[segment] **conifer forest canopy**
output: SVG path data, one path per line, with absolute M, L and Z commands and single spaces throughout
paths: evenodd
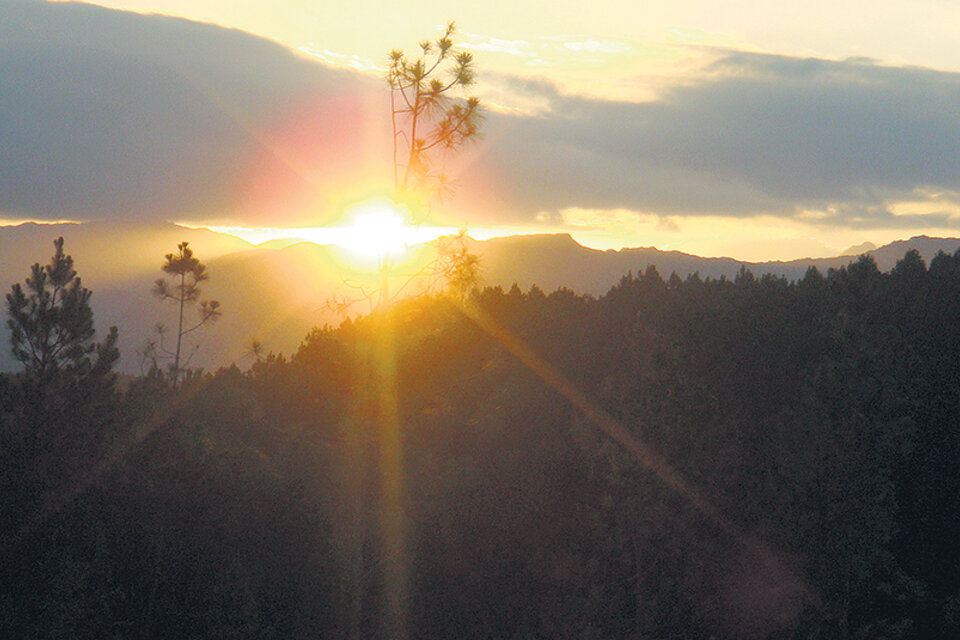
M 0 378 L 0 610 L 0 636 L 11 638 L 810 638 L 956 638 L 960 632 L 960 474 L 956 473 L 960 442 L 960 254 L 938 254 L 928 265 L 913 251 L 884 274 L 868 256 L 828 274 L 812 270 L 797 282 L 742 272 L 735 280 L 661 275 L 654 269 L 628 275 L 601 297 L 555 291 L 485 288 L 467 295 L 414 298 L 335 328 L 315 328 L 290 358 L 260 353 L 250 370 L 185 371 L 176 384 L 160 368 L 119 385 L 109 370 L 115 334 L 98 344 L 87 334 L 76 358 L 41 376 L 28 368 Z

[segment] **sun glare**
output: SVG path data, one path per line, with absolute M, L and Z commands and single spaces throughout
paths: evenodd
M 389 255 L 391 259 L 395 259 L 412 247 L 430 242 L 440 237 L 457 233 L 458 228 L 447 226 L 412 225 L 408 221 L 409 216 L 388 200 L 371 200 L 347 209 L 340 223 L 332 226 L 288 228 L 250 228 L 227 226 L 211 226 L 180 223 L 190 227 L 205 226 L 211 230 L 236 236 L 254 244 L 258 244 L 281 239 L 301 239 L 321 245 L 331 245 L 339 247 L 361 258 L 379 258 Z
M 351 215 L 352 221 L 348 226 L 337 229 L 339 237 L 335 242 L 339 246 L 366 256 L 378 256 L 398 252 L 413 244 L 417 244 L 416 228 L 407 224 L 402 215 L 388 204 L 375 204 L 360 208 Z

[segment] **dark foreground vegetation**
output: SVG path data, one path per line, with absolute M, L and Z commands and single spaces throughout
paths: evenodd
M 463 304 L 440 298 L 411 300 L 387 312 L 311 333 L 291 358 L 265 357 L 245 373 L 235 368 L 185 378 L 178 387 L 156 369 L 120 393 L 91 351 L 87 368 L 65 367 L 44 377 L 23 373 L 0 381 L 0 514 L 3 536 L 0 587 L 0 636 L 12 638 L 578 638 L 960 638 L 960 255 L 938 255 L 928 267 L 911 252 L 889 273 L 880 273 L 869 257 L 825 275 L 812 271 L 797 283 L 743 272 L 735 281 L 663 278 L 652 269 L 624 279 L 600 299 L 571 293 L 486 289 Z M 508 346 L 524 344 L 605 413 L 658 453 L 685 479 L 686 491 L 596 430 L 593 421 L 558 391 L 554 373 L 522 363 Z M 495 336 L 472 319 L 479 314 L 504 329 Z M 395 370 L 380 358 L 393 349 Z

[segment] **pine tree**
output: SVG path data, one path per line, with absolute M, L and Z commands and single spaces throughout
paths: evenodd
M 24 284 L 15 284 L 6 296 L 12 353 L 24 366 L 24 370 L 6 381 L 0 391 L 0 403 L 6 415 L 0 416 L 0 513 L 4 515 L 0 528 L 23 525 L 24 514 L 35 511 L 50 491 L 74 481 L 100 457 L 103 440 L 115 427 L 117 406 L 113 367 L 119 358 L 117 328 L 112 326 L 103 342 L 96 342 L 90 291 L 83 286 L 73 267 L 73 259 L 63 251 L 64 241 L 61 236 L 54 242 L 55 252 L 49 265 L 34 264 Z
M 216 320 L 221 314 L 219 301 L 203 301 L 199 299 L 201 291 L 199 285 L 209 278 L 205 266 L 195 257 L 187 242 L 180 242 L 177 253 L 166 254 L 162 270 L 173 277 L 173 284 L 162 278 L 156 280 L 152 292 L 162 300 L 171 300 L 178 306 L 178 318 L 175 351 L 167 351 L 162 341 L 164 333 L 161 326 L 157 328 L 161 340 L 160 344 L 148 344 L 143 353 L 147 357 L 155 360 L 160 357 L 172 357 L 171 374 L 175 388 L 182 374 L 182 346 L 184 336 L 198 329 L 208 322 Z M 192 323 L 184 316 L 190 306 L 196 307 L 196 317 Z
M 390 88 L 394 179 L 394 199 L 413 209 L 413 222 L 419 224 L 427 218 L 431 198 L 442 196 L 451 186 L 443 166 L 447 157 L 461 147 L 477 140 L 483 115 L 479 99 L 474 96 L 458 99 L 452 94 L 473 85 L 475 75 L 472 53 L 459 51 L 453 41 L 456 30 L 455 24 L 450 21 L 441 37 L 434 42 L 425 39 L 419 43 L 419 55 L 409 57 L 401 50 L 392 50 L 389 55 L 390 64 L 386 76 Z M 460 297 L 479 282 L 479 266 L 477 257 L 465 250 L 449 251 L 439 257 L 439 276 L 448 281 L 454 295 Z M 379 259 L 381 282 L 378 305 L 382 308 L 391 303 L 390 278 L 394 266 L 386 251 Z
M 452 91 L 472 85 L 474 81 L 473 57 L 469 52 L 457 51 L 453 41 L 455 25 L 452 21 L 437 42 L 425 40 L 420 43 L 420 56 L 409 58 L 400 50 L 391 50 L 389 67 L 386 78 L 391 90 L 394 155 L 394 183 L 398 199 L 409 199 L 411 189 L 422 190 L 416 197 L 423 197 L 431 186 L 442 192 L 447 180 L 442 171 L 431 173 L 431 167 L 447 153 L 477 138 L 482 115 L 479 100 L 472 96 L 462 100 L 455 100 L 450 95 Z
M 120 356 L 116 346 L 118 335 L 116 327 L 111 327 L 108 335 L 101 344 L 94 341 L 95 332 L 92 309 L 90 303 L 91 292 L 83 286 L 73 267 L 72 257 L 63 252 L 64 239 L 60 237 L 54 242 L 55 252 L 49 265 L 34 264 L 23 286 L 17 282 L 6 297 L 9 316 L 8 323 L 13 354 L 25 367 L 25 375 L 29 380 L 45 384 L 65 375 L 75 382 L 93 378 L 104 380 Z

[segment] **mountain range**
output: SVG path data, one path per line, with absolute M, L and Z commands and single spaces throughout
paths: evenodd
M 28 224 L 0 227 L 0 286 L 5 292 L 26 278 L 33 263 L 47 264 L 53 252 L 53 240 L 61 235 L 85 286 L 93 291 L 92 302 L 100 336 L 111 325 L 120 327 L 121 372 L 140 373 L 137 351 L 148 340 L 156 338 L 156 325 L 174 326 L 176 309 L 151 295 L 152 282 L 163 275 L 160 268 L 165 256 L 186 240 L 206 266 L 211 278 L 203 284 L 202 299 L 218 299 L 224 312 L 219 321 L 190 334 L 198 348 L 190 365 L 209 369 L 233 363 L 244 366 L 251 361 L 254 339 L 270 351 L 292 354 L 311 327 L 340 323 L 345 315 L 338 302 L 353 302 L 346 314 L 369 312 L 378 278 L 375 268 L 337 247 L 297 241 L 277 241 L 256 246 L 229 235 L 167 223 L 93 222 L 80 224 Z M 881 270 L 889 270 L 910 249 L 916 249 L 927 262 L 939 251 L 952 253 L 960 249 L 960 239 L 919 236 L 872 249 L 863 244 L 837 257 L 753 263 L 723 257 L 711 258 L 647 247 L 600 251 L 582 246 L 566 233 L 504 237 L 481 241 L 466 239 L 466 248 L 480 257 L 484 285 L 510 287 L 515 283 L 524 291 L 535 285 L 548 293 L 561 287 L 599 297 L 629 271 L 638 272 L 653 264 L 665 279 L 673 272 L 682 278 L 696 272 L 702 277 L 733 278 L 743 266 L 757 275 L 769 273 L 792 280 L 802 277 L 811 265 L 823 272 L 855 260 L 861 249 L 873 256 Z M 392 288 L 405 294 L 420 291 L 434 283 L 429 275 L 418 276 L 436 255 L 434 244 L 418 249 L 408 265 L 398 265 Z M 6 322 L 0 330 L 0 370 L 9 371 L 18 368 L 9 351 Z

